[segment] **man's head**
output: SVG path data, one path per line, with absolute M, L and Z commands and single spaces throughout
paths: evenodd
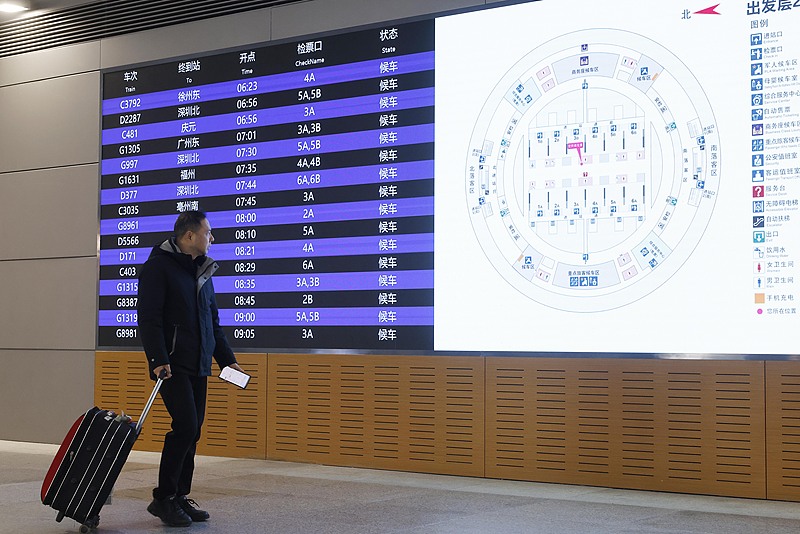
M 205 213 L 200 211 L 187 211 L 180 214 L 177 219 L 174 226 L 174 232 L 178 246 L 182 252 L 191 255 L 193 259 L 199 256 L 206 255 L 214 238 L 211 232 L 211 228 Z

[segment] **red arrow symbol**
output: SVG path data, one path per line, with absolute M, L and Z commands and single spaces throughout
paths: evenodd
M 715 5 L 695 12 L 695 14 L 707 14 L 720 15 L 720 13 L 716 11 L 717 7 L 721 4 L 717 4 Z

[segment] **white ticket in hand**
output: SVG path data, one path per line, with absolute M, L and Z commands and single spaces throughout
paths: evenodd
M 233 368 L 229 367 L 224 367 L 221 371 L 219 377 L 220 378 L 237 386 L 243 389 L 247 386 L 251 377 L 248 375 Z

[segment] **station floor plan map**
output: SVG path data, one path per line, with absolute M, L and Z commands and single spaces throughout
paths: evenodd
M 786 334 L 796 328 L 798 257 L 800 177 L 799 103 L 800 8 L 773 2 L 670 3 L 624 0 L 609 2 L 544 0 L 436 19 L 435 345 L 436 350 L 760 354 L 784 354 L 794 350 Z
M 488 98 L 474 130 L 466 165 L 466 192 L 473 225 L 481 247 L 503 277 L 522 292 L 546 306 L 573 311 L 592 311 L 622 306 L 649 293 L 678 269 L 699 241 L 712 214 L 719 182 L 718 166 L 721 157 L 716 124 L 710 102 L 691 72 L 664 47 L 637 34 L 607 29 L 575 32 L 552 40 L 518 61 Z M 665 261 L 677 253 L 681 260 Z

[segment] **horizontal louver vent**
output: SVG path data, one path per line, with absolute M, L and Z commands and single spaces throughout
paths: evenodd
M 109 0 L 77 6 L 11 22 L 0 24 L 0 58 L 53 47 L 80 43 L 119 35 L 211 18 L 279 5 L 294 3 L 300 0 Z

